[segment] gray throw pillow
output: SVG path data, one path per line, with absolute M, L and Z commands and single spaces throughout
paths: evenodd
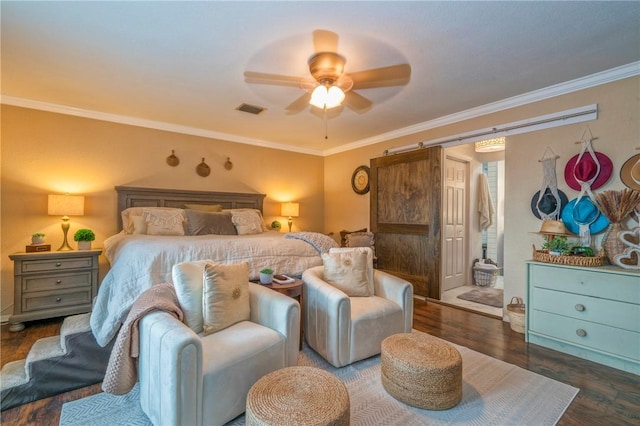
M 210 234 L 223 235 L 236 235 L 237 231 L 232 222 L 230 213 L 226 212 L 208 212 L 186 209 L 185 212 L 187 219 L 187 229 L 188 235 L 206 235 Z

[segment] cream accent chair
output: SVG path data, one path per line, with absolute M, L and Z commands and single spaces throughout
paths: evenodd
M 203 337 L 202 301 L 203 271 L 206 261 L 180 263 L 173 267 L 172 276 L 179 302 L 184 313 L 185 324 L 165 312 L 152 312 L 140 321 L 140 344 L 139 365 L 140 403 L 144 412 L 155 425 L 223 425 L 245 411 L 246 397 L 251 386 L 265 374 L 284 367 L 296 365 L 299 349 L 300 306 L 297 301 L 260 285 L 249 283 L 250 301 L 250 321 L 242 321 L 220 331 Z
M 393 334 L 411 332 L 413 317 L 413 287 L 409 282 L 384 272 L 373 269 L 373 251 L 368 248 L 331 248 L 330 253 L 354 250 L 363 250 L 367 251 L 369 285 L 373 288 L 373 296 L 365 297 L 348 297 L 345 293 L 324 281 L 324 266 L 313 267 L 305 271 L 302 276 L 304 287 L 303 310 L 304 332 L 306 343 L 331 364 L 338 368 L 380 353 L 382 340 Z

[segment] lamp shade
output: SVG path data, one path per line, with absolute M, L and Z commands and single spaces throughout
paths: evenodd
M 496 138 L 475 142 L 475 152 L 491 152 L 500 151 L 505 149 L 505 137 Z
M 330 109 L 341 105 L 342 102 L 345 98 L 345 94 L 339 87 L 335 86 L 328 87 L 321 85 L 314 89 L 309 103 L 314 106 L 319 108 L 323 108 Z
M 65 195 L 48 195 L 48 215 L 69 216 L 80 216 L 84 215 L 84 196 L 74 195 Z
M 299 214 L 299 203 L 296 203 L 289 202 L 285 203 L 282 203 L 281 208 L 281 215 L 284 216 L 293 217 L 297 217 Z

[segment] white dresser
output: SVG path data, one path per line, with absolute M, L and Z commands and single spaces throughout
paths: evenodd
M 526 341 L 636 374 L 640 375 L 640 273 L 611 266 L 597 267 L 577 267 L 535 262 L 528 262 L 527 275 L 528 290 L 526 306 Z

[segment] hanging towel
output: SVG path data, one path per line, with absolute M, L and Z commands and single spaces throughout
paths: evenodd
M 487 176 L 483 173 L 479 175 L 478 190 L 478 202 L 479 224 L 481 230 L 487 230 L 493 223 L 493 219 L 495 211 L 489 190 Z

